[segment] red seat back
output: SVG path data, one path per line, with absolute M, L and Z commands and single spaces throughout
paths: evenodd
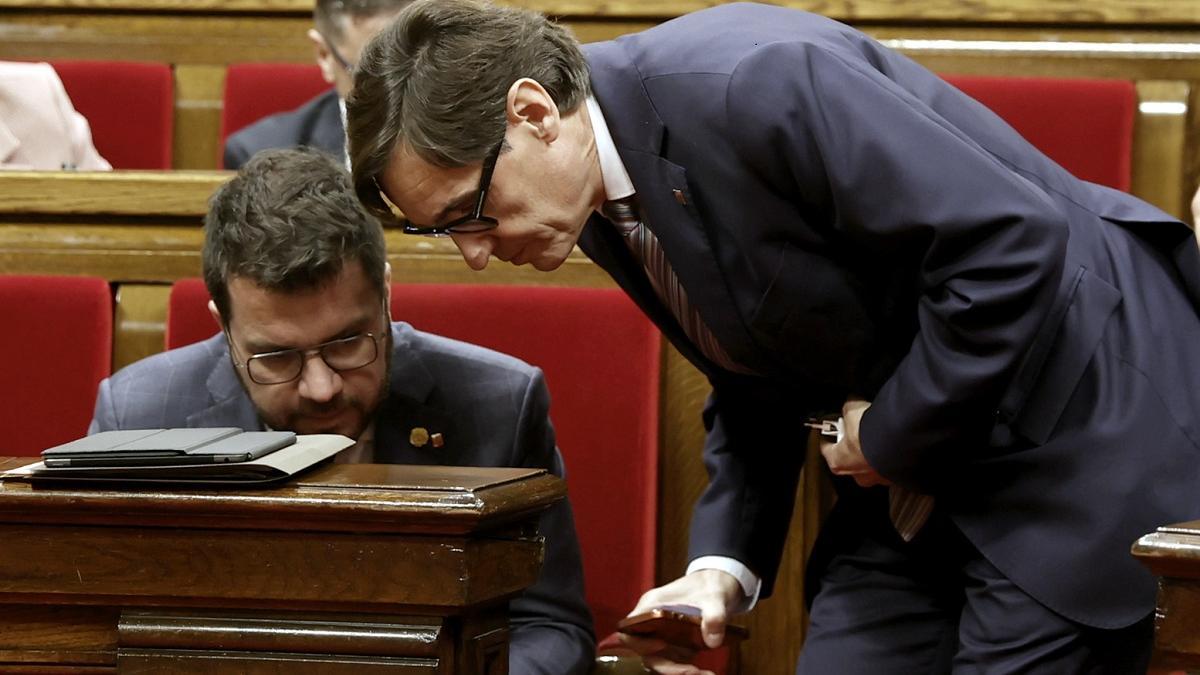
M 330 88 L 316 64 L 266 63 L 244 63 L 230 65 L 226 72 L 220 137 L 222 144 L 229 135 L 268 115 L 291 110 Z
M 89 122 L 94 144 L 101 155 L 116 169 L 166 170 L 172 167 L 174 92 L 172 72 L 168 64 L 109 61 L 55 61 L 50 64 L 55 68 L 74 106 Z
M 1033 145 L 1077 177 L 1124 191 L 1130 188 L 1134 121 L 1137 105 L 1137 94 L 1133 83 L 1123 80 L 1072 79 L 949 75 L 943 78 L 986 106 L 1006 121 Z
M 113 317 L 111 291 L 106 281 L 97 277 L 0 276 L 0 315 L 5 316 L 5 328 L 0 333 L 0 352 L 7 356 L 0 360 L 0 382 L 5 383 L 0 406 L 0 455 L 35 456 L 44 449 L 84 436 L 92 417 L 98 383 L 110 373 Z
M 392 292 L 392 315 L 424 330 L 478 344 L 515 356 L 543 369 L 552 398 L 551 416 L 568 471 L 569 492 L 583 553 L 588 602 L 595 616 L 597 633 L 603 635 L 615 629 L 615 624 L 655 582 L 657 499 L 657 463 L 660 337 L 655 327 L 620 290 L 607 289 L 485 285 L 396 284 Z
M 552 397 L 551 416 L 568 471 L 569 490 L 583 552 L 588 602 L 595 615 L 598 634 L 605 635 L 634 606 L 641 593 L 654 585 L 657 523 L 657 461 L 660 342 L 658 331 L 618 289 L 602 289 L 484 285 L 395 284 L 392 288 L 392 317 L 410 322 L 419 329 L 479 344 L 518 357 L 543 369 Z M 205 307 L 209 296 L 198 278 L 175 283 L 168 312 L 167 347 L 172 348 L 211 336 L 218 329 Z
M 208 310 L 207 305 L 211 297 L 202 279 L 198 278 L 185 278 L 177 281 L 173 284 L 169 295 L 167 317 L 164 339 L 165 349 L 173 349 L 204 340 L 219 332 L 220 328 Z

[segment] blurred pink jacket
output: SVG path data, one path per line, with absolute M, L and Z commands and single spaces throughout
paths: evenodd
M 110 164 L 99 155 L 92 142 L 89 126 L 85 118 L 74 109 L 59 77 L 48 63 L 0 62 L 0 168 L 34 170 L 52 169 L 111 170 Z

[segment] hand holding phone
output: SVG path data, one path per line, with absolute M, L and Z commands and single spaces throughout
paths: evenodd
M 696 650 L 706 649 L 701 630 L 701 612 L 699 608 L 689 605 L 663 605 L 624 619 L 619 622 L 617 627 L 619 632 L 634 636 L 659 639 L 671 645 Z M 747 638 L 749 633 L 745 627 L 727 623 L 725 631 L 725 643 L 729 644 L 730 640 L 739 640 Z

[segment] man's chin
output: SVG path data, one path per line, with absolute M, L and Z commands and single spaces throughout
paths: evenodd
M 569 248 L 566 254 L 561 254 L 554 250 L 547 250 L 528 261 L 529 265 L 538 270 L 544 272 L 554 271 L 560 267 L 565 261 L 570 252 Z

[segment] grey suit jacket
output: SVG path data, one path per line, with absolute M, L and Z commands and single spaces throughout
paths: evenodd
M 548 416 L 549 396 L 540 370 L 516 359 L 479 347 L 418 331 L 405 323 L 394 323 L 390 391 L 377 416 L 375 434 L 376 462 L 473 466 L 512 466 L 544 468 L 562 477 L 564 469 Z M 100 384 L 94 417 L 88 433 L 116 429 L 229 426 L 260 430 L 263 426 L 231 365 L 224 336 L 218 335 L 203 342 L 156 355 L 126 367 Z M 594 639 L 590 613 L 584 600 L 580 553 L 569 503 L 564 500 L 545 512 L 538 525 L 546 541 L 545 560 L 538 582 L 511 601 L 510 672 L 555 675 L 587 672 L 594 657 Z M 408 442 L 409 431 L 416 426 L 445 433 L 445 446 L 416 448 Z

